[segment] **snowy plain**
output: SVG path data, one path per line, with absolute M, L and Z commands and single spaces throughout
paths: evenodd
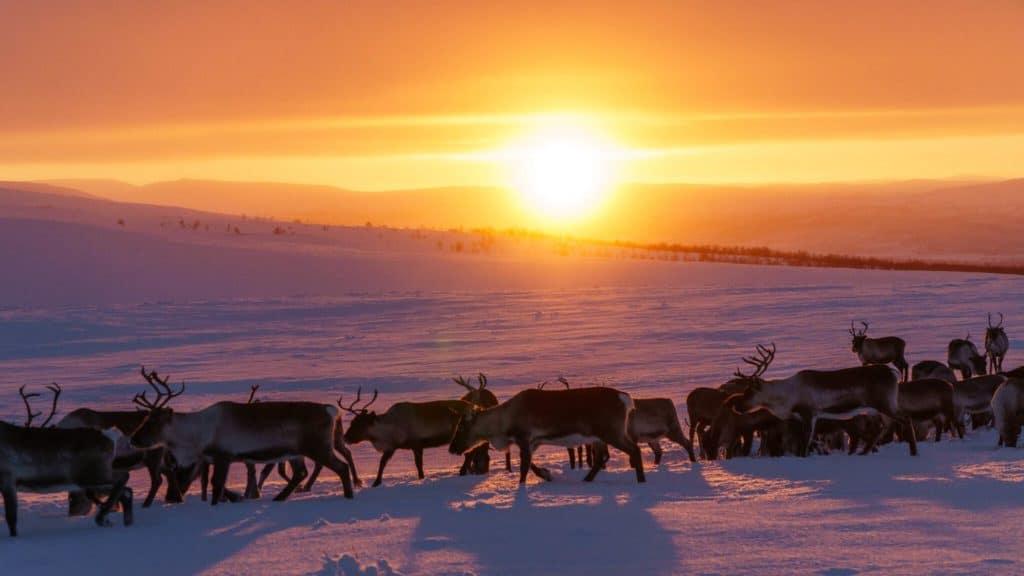
M 641 397 L 671 397 L 685 416 L 684 396 L 693 386 L 721 384 L 758 342 L 776 342 L 779 356 L 767 376 L 782 377 L 802 368 L 853 366 L 847 331 L 851 319 L 868 319 L 873 333 L 905 336 L 910 362 L 944 358 L 946 342 L 969 332 L 980 341 L 989 310 L 1006 314 L 1011 343 L 1008 368 L 1024 363 L 1017 323 L 1024 315 L 1024 280 L 1002 276 L 808 269 L 574 257 L 537 260 L 428 253 L 416 255 L 416 275 L 406 274 L 407 254 L 392 259 L 375 248 L 330 254 L 295 266 L 334 265 L 344 272 L 353 257 L 375 262 L 379 273 L 359 282 L 294 296 L 287 281 L 268 291 L 227 296 L 229 285 L 176 298 L 114 273 L 106 282 L 89 261 L 88 291 L 116 295 L 89 303 L 63 300 L 66 289 L 0 307 L 0 419 L 21 422 L 18 385 L 63 384 L 62 412 L 78 406 L 129 408 L 132 395 L 141 390 L 140 363 L 187 384 L 188 392 L 175 402 L 183 410 L 223 399 L 244 399 L 254 383 L 263 399 L 303 398 L 331 403 L 341 394 L 350 399 L 358 387 L 379 390 L 378 409 L 398 400 L 448 398 L 461 394 L 450 377 L 485 372 L 499 399 L 562 374 L 575 383 L 609 383 Z M 416 481 L 410 453 L 399 453 L 387 468 L 384 487 L 359 489 L 353 501 L 342 500 L 338 480 L 325 474 L 312 492 L 283 503 L 269 501 L 278 482 L 259 500 L 210 508 L 193 493 L 184 505 L 137 509 L 135 526 L 98 529 L 90 519 L 67 519 L 63 495 L 22 495 L 21 534 L 16 540 L 0 534 L 0 566 L 9 574 L 386 574 L 732 574 L 736 573 L 865 574 L 1010 574 L 1024 572 L 1019 545 L 1024 534 L 1024 450 L 996 449 L 995 433 L 986 429 L 961 440 L 922 443 L 920 458 L 909 458 L 904 446 L 887 446 L 875 455 L 741 460 L 690 464 L 678 447 L 669 446 L 662 466 L 654 468 L 645 449 L 648 483 L 638 486 L 620 454 L 592 485 L 568 467 L 563 449 L 542 448 L 541 459 L 555 470 L 555 481 L 517 488 L 517 476 L 497 469 L 485 477 L 457 477 L 458 459 L 439 449 L 427 453 L 427 479 Z M 56 253 L 29 271 L 26 254 L 0 250 L 2 269 L 29 273 L 8 277 L 8 294 L 29 294 L 41 270 L 73 284 Z M 206 277 L 179 277 L 155 263 L 153 269 L 165 288 L 203 283 Z M 354 447 L 361 477 L 372 478 L 378 460 L 371 447 Z M 63 232 L 95 239 L 106 233 L 84 228 Z M 18 220 L 21 235 L 41 228 L 36 221 Z M 267 257 L 267 274 L 288 275 L 273 268 L 282 261 Z M 91 251 L 94 261 L 124 257 Z M 357 240 L 365 231 L 337 232 Z M 147 483 L 135 477 L 137 497 Z

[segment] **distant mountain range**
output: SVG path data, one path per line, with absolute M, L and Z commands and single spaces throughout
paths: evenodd
M 887 183 L 739 186 L 711 186 L 678 184 L 622 186 L 590 220 L 565 228 L 567 234 L 607 240 L 753 246 L 873 256 L 1008 261 L 1024 261 L 1024 236 L 1017 233 L 1016 224 L 1024 214 L 1024 179 L 993 182 L 918 181 Z M 107 180 L 48 181 L 66 194 L 90 195 L 117 201 L 180 207 L 211 212 L 330 224 L 361 225 L 367 222 L 401 227 L 452 228 L 536 228 L 536 223 L 514 192 L 496 188 L 446 188 L 376 192 L 361 192 L 330 187 L 286 184 L 181 180 L 138 186 Z

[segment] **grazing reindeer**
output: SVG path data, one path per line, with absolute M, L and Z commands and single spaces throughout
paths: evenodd
M 697 387 L 687 395 L 686 401 L 689 424 L 690 438 L 699 438 L 702 457 L 709 458 L 705 444 L 704 434 L 714 421 L 722 407 L 724 402 L 729 395 L 719 389 L 703 387 Z
M 941 379 L 954 384 L 958 381 L 955 373 L 945 364 L 941 362 L 932 360 L 925 360 L 914 365 L 911 371 L 911 380 L 917 380 L 931 378 Z
M 488 408 L 498 405 L 498 399 L 491 391 L 486 389 L 487 381 L 486 376 L 482 373 L 478 373 L 478 387 L 474 388 L 461 376 L 452 379 L 455 383 L 467 389 L 467 393 L 462 396 L 461 400 L 482 408 Z M 466 454 L 463 465 L 460 471 L 460 475 L 473 474 L 486 474 L 489 470 L 490 459 L 488 446 L 481 446 L 471 452 Z M 506 469 L 511 472 L 511 453 L 506 451 Z
M 956 421 L 956 415 L 954 395 L 954 386 L 945 380 L 933 378 L 901 382 L 899 386 L 898 404 L 901 413 L 907 415 L 911 421 L 911 425 L 915 426 L 919 423 L 931 421 L 935 426 L 935 441 L 940 442 L 943 429 Z M 901 436 L 906 437 L 911 434 L 905 429 L 901 431 Z M 912 433 L 916 437 L 916 431 Z
M 863 455 L 876 450 L 875 446 L 884 433 L 886 428 L 885 418 L 878 414 L 866 414 L 862 413 L 849 418 L 837 420 L 819 419 L 814 432 L 815 436 L 834 436 L 844 433 L 848 440 L 847 454 L 852 455 L 857 452 L 857 448 L 863 443 L 863 447 L 859 453 Z
M 592 387 L 554 391 L 531 389 L 522 391 L 496 407 L 484 410 L 473 408 L 462 415 L 448 449 L 452 454 L 462 454 L 486 442 L 501 450 L 514 443 L 519 447 L 521 459 L 520 484 L 525 485 L 528 470 L 538 471 L 532 465 L 532 452 L 544 444 L 571 446 L 602 442 L 628 454 L 639 483 L 645 481 L 640 449 L 628 433 L 628 416 L 634 409 L 634 402 L 628 394 L 606 387 Z M 594 465 L 588 473 L 584 481 L 592 481 L 602 467 Z
M 163 477 L 167 478 L 168 485 L 165 494 L 165 503 L 181 503 L 183 499 L 174 470 L 164 462 L 166 454 L 163 448 L 148 450 L 137 450 L 125 445 L 118 445 L 114 465 L 119 470 L 130 471 L 143 468 L 147 470 L 150 480 L 150 487 L 142 507 L 147 508 L 151 506 L 163 482 Z M 100 431 L 116 428 L 125 438 L 141 425 L 146 413 L 139 411 L 97 411 L 85 408 L 80 408 L 73 411 L 58 422 L 57 427 L 64 429 L 89 428 Z M 69 514 L 73 516 L 86 515 L 92 510 L 92 501 L 82 492 L 70 492 L 69 497 Z M 144 365 L 140 371 L 148 384 L 156 390 L 162 389 L 170 392 L 168 385 L 168 376 L 161 379 L 156 371 L 146 372 Z
M 991 403 L 996 428 L 999 433 L 998 446 L 1016 447 L 1024 417 L 1024 380 L 1017 378 L 1011 378 L 1004 383 L 995 391 Z
M 963 380 L 967 380 L 973 376 L 986 374 L 986 360 L 985 356 L 980 354 L 976 346 L 970 339 L 969 333 L 965 339 L 955 339 L 951 341 L 948 346 L 948 364 L 951 369 L 960 371 Z
M 131 438 L 132 446 L 144 449 L 166 446 L 180 466 L 188 467 L 197 465 L 207 458 L 213 462 L 212 505 L 217 505 L 224 495 L 230 464 L 236 461 L 251 462 L 286 461 L 301 457 L 307 457 L 335 472 L 341 480 L 345 498 L 353 498 L 349 467 L 334 452 L 335 429 L 340 411 L 335 406 L 304 402 L 261 402 L 249 404 L 230 402 L 218 402 L 200 411 L 189 413 L 176 413 L 166 406 L 170 399 L 167 394 L 158 392 L 156 400 L 150 401 L 144 392 L 135 397 L 134 402 L 147 411 L 147 417 Z M 296 489 L 303 478 L 296 472 L 286 487 L 275 497 L 276 501 L 284 500 Z
M 735 406 L 743 413 L 760 407 L 767 408 L 778 417 L 785 420 L 795 415 L 800 417 L 806 428 L 806 449 L 810 448 L 816 421 L 820 418 L 843 419 L 867 412 L 878 412 L 909 428 L 908 440 L 911 455 L 917 455 L 917 446 L 909 416 L 901 412 L 898 401 L 900 374 L 886 365 L 870 364 L 865 366 L 829 371 L 803 370 L 788 378 L 780 380 L 766 380 L 754 375 L 748 375 L 749 386 Z
M 971 428 L 978 428 L 977 422 L 987 423 L 992 415 L 991 401 L 995 392 L 1007 379 L 1006 375 L 995 374 L 991 375 L 978 376 L 965 380 L 955 382 L 953 386 L 954 392 L 954 405 L 955 417 L 952 423 L 961 439 L 965 432 L 963 423 L 965 415 L 970 416 L 975 425 Z
M 1000 318 L 998 324 L 993 327 L 991 313 L 988 314 L 988 326 L 986 330 L 985 345 L 986 353 L 989 359 L 989 372 L 994 374 L 1002 372 L 1002 364 L 1009 347 L 1009 341 L 1003 326 L 1004 317 L 1002 313 L 998 313 Z
M 906 342 L 902 339 L 897 337 L 870 338 L 866 335 L 869 328 L 869 323 L 861 321 L 863 328 L 859 330 L 855 329 L 852 321 L 849 332 L 852 337 L 852 351 L 858 355 L 862 365 L 877 364 L 887 364 L 892 363 L 899 371 L 901 381 L 906 381 L 909 376 L 909 365 L 905 357 Z
M 634 399 L 635 409 L 629 416 L 628 425 L 628 435 L 639 444 L 645 442 L 654 452 L 654 465 L 660 465 L 664 453 L 659 439 L 667 438 L 683 447 L 686 451 L 691 462 L 696 462 L 691 439 L 687 438 L 680 423 L 674 402 L 667 398 L 653 398 L 649 399 Z M 591 465 L 605 465 L 609 457 L 607 446 L 599 442 L 593 445 L 592 450 L 595 463 Z
M 95 520 L 98 526 L 109 526 L 108 515 L 116 503 L 121 503 L 124 525 L 131 525 L 133 521 L 132 490 L 127 486 L 128 472 L 114 468 L 115 447 L 120 435 L 115 429 L 100 431 L 88 428 L 46 428 L 55 414 L 60 388 L 54 384 L 50 388 L 54 393 L 53 406 L 42 427 L 32 429 L 31 422 L 42 413 L 33 413 L 28 399 L 39 394 L 25 394 L 23 385 L 19 391 L 25 403 L 28 415 L 25 427 L 0 422 L 0 493 L 3 497 L 6 520 L 10 536 L 17 536 L 17 491 L 39 492 L 60 491 L 72 486 L 89 494 L 109 492 L 107 499 L 101 502 Z
M 398 402 L 381 415 L 368 409 L 377 398 L 376 390 L 370 401 L 359 410 L 354 409 L 355 404 L 347 410 L 355 416 L 344 435 L 344 441 L 351 446 L 367 440 L 382 454 L 376 478 L 372 486 L 381 486 L 384 469 L 396 450 L 407 449 L 412 451 L 419 479 L 425 479 L 423 464 L 423 449 L 447 445 L 451 439 L 461 415 L 473 409 L 473 404 L 459 400 L 447 400 L 423 402 Z M 357 403 L 361 395 L 361 388 L 357 394 Z
M 723 403 L 710 428 L 702 437 L 705 444 L 705 458 L 715 461 L 718 457 L 720 448 L 724 446 L 726 459 L 730 459 L 736 456 L 750 456 L 755 432 L 762 434 L 763 439 L 767 433 L 774 432 L 781 434 L 785 422 L 767 409 L 760 408 L 747 412 L 738 412 L 733 404 L 740 399 L 742 394 L 729 397 Z
M 585 458 L 588 468 L 593 467 L 594 463 L 594 455 L 593 446 L 589 445 L 567 446 L 567 451 L 570 464 L 570 469 L 583 468 Z M 565 377 L 559 376 L 556 381 L 563 384 L 566 390 L 570 389 L 570 385 L 568 381 Z M 544 381 L 538 385 L 538 390 L 544 390 L 548 382 Z

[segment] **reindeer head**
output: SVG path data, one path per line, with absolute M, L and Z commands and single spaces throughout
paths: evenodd
M 449 453 L 456 455 L 463 454 L 485 443 L 486 439 L 477 434 L 475 430 L 478 417 L 482 410 L 481 408 L 474 406 L 471 410 L 467 410 L 460 413 L 454 409 L 451 411 L 460 417 L 449 445 Z
M 369 408 L 376 400 L 379 392 L 375 390 L 371 399 L 359 409 L 355 408 L 361 398 L 361 386 L 357 392 L 357 397 L 350 405 L 344 406 L 339 398 L 337 402 L 339 408 L 352 414 L 354 417 L 344 435 L 344 441 L 348 444 L 355 444 L 370 439 L 372 429 L 378 420 L 378 416 L 375 411 L 370 411 Z
M 849 332 L 852 337 L 852 351 L 856 353 L 861 350 L 865 340 L 867 339 L 867 334 L 869 327 L 869 323 L 861 321 L 863 327 L 859 330 L 855 329 L 853 321 L 851 321 Z
M 148 413 L 138 428 L 131 435 L 131 444 L 137 448 L 146 449 L 164 445 L 173 424 L 173 409 L 167 406 L 172 399 L 184 393 L 185 387 L 184 381 L 177 391 L 172 390 L 168 383 L 169 377 L 160 378 L 156 371 L 147 372 L 143 366 L 141 370 L 141 374 L 156 394 L 155 399 L 150 400 L 145 391 L 135 396 L 132 401 L 141 409 Z

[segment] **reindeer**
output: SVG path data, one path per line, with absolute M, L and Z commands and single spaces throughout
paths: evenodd
M 985 356 L 980 354 L 977 348 L 970 338 L 970 333 L 963 339 L 955 339 L 951 341 L 948 346 L 948 364 L 950 368 L 959 371 L 963 380 L 967 380 L 973 376 L 986 374 L 986 360 Z
M 898 402 L 900 373 L 884 365 L 870 364 L 865 366 L 829 371 L 803 370 L 788 378 L 780 380 L 765 380 L 760 377 L 764 368 L 746 376 L 748 388 L 736 405 L 740 412 L 748 412 L 759 407 L 767 408 L 778 417 L 785 420 L 796 414 L 806 426 L 806 449 L 810 448 L 816 422 L 819 418 L 844 419 L 863 413 L 879 413 L 910 429 L 908 436 L 911 455 L 917 455 L 917 446 L 909 416 L 902 413 Z M 772 353 L 768 362 L 775 357 Z
M 628 425 L 628 434 L 635 442 L 648 444 L 654 454 L 654 465 L 660 465 L 663 455 L 660 439 L 667 438 L 683 447 L 686 451 L 691 462 L 696 462 L 691 439 L 686 437 L 679 420 L 675 404 L 669 398 L 651 398 L 649 399 L 634 399 L 635 409 L 629 416 Z M 598 441 L 592 447 L 594 465 L 604 466 L 609 458 L 608 446 Z
M 817 421 L 814 432 L 815 437 L 821 439 L 824 435 L 826 439 L 823 452 L 827 454 L 830 448 L 842 448 L 842 437 L 845 436 L 848 444 L 846 448 L 848 456 L 857 453 L 857 448 L 863 444 L 860 454 L 864 455 L 870 452 L 877 451 L 875 447 L 887 428 L 887 424 L 884 417 L 877 413 L 869 414 L 861 413 L 848 418 L 836 420 L 823 418 Z M 839 437 L 840 441 L 836 444 L 829 445 L 827 438 L 833 438 Z
M 991 402 L 995 391 L 1007 380 L 1006 376 L 999 374 L 979 376 L 953 383 L 955 417 L 953 423 L 959 436 L 963 437 L 965 432 L 963 423 L 965 415 L 970 416 L 972 421 L 972 429 L 988 423 L 992 416 Z
M 1003 326 L 1004 317 L 1002 313 L 998 313 L 1000 318 L 997 325 L 992 325 L 992 316 L 989 312 L 988 319 L 988 326 L 986 330 L 985 343 L 986 354 L 989 359 L 989 372 L 994 374 L 1002 372 L 1002 364 L 1009 347 L 1009 341 Z
M 1021 427 L 1024 422 L 1024 380 L 1017 378 L 1011 378 L 1005 382 L 995 391 L 991 403 L 996 428 L 999 433 L 998 446 L 1016 447 L 1020 433 Z
M 455 383 L 467 389 L 467 393 L 462 396 L 461 400 L 482 408 L 488 408 L 498 405 L 498 399 L 491 391 L 486 389 L 487 379 L 483 373 L 478 373 L 478 387 L 474 388 L 461 376 L 452 379 Z M 459 472 L 460 476 L 468 474 L 486 474 L 489 470 L 490 459 L 488 446 L 481 446 L 470 453 L 466 453 L 463 465 Z M 511 471 L 511 453 L 506 451 L 505 456 L 507 471 Z
M 570 464 L 570 469 L 583 468 L 585 458 L 586 464 L 588 468 L 593 467 L 594 463 L 594 447 L 590 445 L 567 446 L 567 451 Z M 563 376 L 559 376 L 556 381 L 564 385 L 565 389 L 570 389 L 570 385 L 567 379 Z M 549 382 L 545 381 L 538 385 L 538 390 L 544 390 Z
M 473 408 L 461 415 L 449 447 L 451 454 L 462 454 L 486 442 L 501 450 L 514 443 L 519 447 L 521 459 L 520 485 L 525 485 L 527 473 L 530 469 L 546 480 L 551 480 L 549 473 L 541 474 L 532 463 L 532 454 L 540 445 L 576 446 L 600 441 L 628 454 L 639 483 L 645 481 L 642 459 L 639 448 L 628 432 L 628 416 L 635 408 L 632 398 L 627 394 L 608 387 L 591 387 L 555 391 L 532 389 L 522 391 L 496 407 L 488 409 Z M 602 466 L 593 465 L 585 478 L 589 482 L 595 478 Z
M 914 431 L 901 430 L 901 435 L 905 438 L 910 435 L 917 436 L 918 425 L 930 422 L 934 423 L 935 433 L 935 442 L 940 442 L 943 429 L 956 422 L 956 415 L 954 395 L 954 386 L 945 380 L 934 378 L 929 378 L 899 383 L 898 405 L 901 413 L 907 415 L 911 421 L 911 425 L 915 426 Z
M 134 397 L 134 402 L 148 412 L 144 422 L 131 436 L 132 445 L 145 450 L 165 446 L 181 466 L 196 466 L 207 458 L 213 462 L 212 493 L 211 504 L 216 506 L 224 496 L 230 464 L 236 461 L 251 462 L 286 461 L 301 457 L 309 458 L 335 472 L 341 481 L 345 498 L 353 498 L 349 466 L 334 453 L 335 430 L 340 412 L 335 406 L 304 402 L 262 402 L 247 404 L 223 401 L 196 412 L 176 413 L 168 406 L 169 394 L 158 391 L 156 399 L 151 401 L 144 392 Z M 274 499 L 278 501 L 285 500 L 304 478 L 296 471 L 292 479 Z
M 724 402 L 729 395 L 721 390 L 713 388 L 699 387 L 693 390 L 687 395 L 686 402 L 689 424 L 690 438 L 700 438 L 700 450 L 703 458 L 709 458 L 705 445 L 704 433 L 711 427 Z
M 849 332 L 852 337 L 852 351 L 855 352 L 863 365 L 876 364 L 887 364 L 892 363 L 899 371 L 901 381 L 906 381 L 909 376 L 909 365 L 905 357 L 906 342 L 902 339 L 897 337 L 870 338 L 866 335 L 869 328 L 869 323 L 861 321 L 863 328 L 859 330 L 855 329 L 852 320 Z
M 911 370 L 911 379 L 916 380 L 928 378 L 936 378 L 944 380 L 954 385 L 957 381 L 956 373 L 945 364 L 941 362 L 932 360 L 927 360 L 916 363 Z
M 419 479 L 424 479 L 423 458 L 424 449 L 442 446 L 450 442 L 460 415 L 473 409 L 473 404 L 460 400 L 447 400 L 423 402 L 398 402 L 381 415 L 368 409 L 377 399 L 377 390 L 370 401 L 360 409 L 347 408 L 355 416 L 344 435 L 344 442 L 353 445 L 368 440 L 375 449 L 382 453 L 376 478 L 372 486 L 380 486 L 386 465 L 398 449 L 412 450 Z M 357 402 L 361 395 L 361 388 L 357 394 Z
M 750 456 L 754 433 L 761 433 L 763 438 L 769 433 L 774 432 L 781 435 L 786 423 L 766 408 L 758 408 L 745 413 L 736 410 L 734 403 L 743 397 L 741 393 L 727 398 L 716 415 L 709 429 L 703 436 L 705 457 L 710 460 L 717 460 L 721 446 L 725 448 L 725 455 L 728 460 L 736 456 Z
M 126 445 L 118 445 L 114 466 L 120 470 L 131 471 L 143 468 L 147 470 L 150 480 L 150 487 L 142 507 L 150 508 L 163 482 L 163 477 L 167 478 L 168 485 L 165 494 L 165 503 L 181 503 L 183 499 L 174 469 L 167 464 L 163 447 L 152 450 L 136 450 Z M 98 411 L 86 408 L 80 408 L 71 412 L 57 423 L 58 428 L 66 429 L 89 428 L 100 431 L 116 428 L 125 438 L 141 425 L 146 413 L 139 411 Z M 92 508 L 92 501 L 84 493 L 72 491 L 69 495 L 69 516 L 88 515 Z M 150 386 L 157 390 L 161 387 L 169 392 L 168 377 L 161 378 L 156 371 L 147 372 L 144 366 L 140 369 L 142 375 Z
M 48 387 L 54 394 L 51 412 L 39 428 L 31 428 L 34 418 L 42 414 L 32 412 L 29 400 L 38 393 L 26 394 L 23 385 L 19 390 L 28 414 L 25 426 L 19 426 L 0 422 L 0 493 L 3 497 L 6 520 L 10 536 L 17 537 L 17 491 L 38 492 L 62 491 L 71 486 L 92 495 L 104 492 L 110 494 L 100 504 L 95 520 L 98 526 L 109 526 L 108 516 L 115 504 L 121 503 L 124 525 L 131 525 L 133 521 L 133 500 L 131 488 L 127 487 L 128 472 L 114 468 L 115 447 L 121 435 L 113 428 L 102 432 L 89 428 L 47 428 L 55 414 L 61 387 L 54 384 Z

